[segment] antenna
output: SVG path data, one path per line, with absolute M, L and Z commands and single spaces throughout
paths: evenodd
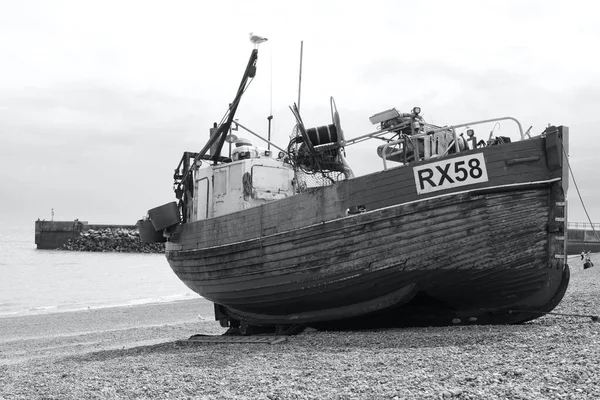
M 273 53 L 271 50 L 270 55 L 270 113 L 268 114 L 272 115 L 273 94 Z
M 270 110 L 268 118 L 267 116 L 268 124 L 268 141 L 267 150 L 270 150 L 271 134 L 271 122 L 273 118 L 272 110 L 273 96 L 273 54 L 271 50 L 270 57 Z
M 297 107 L 299 112 L 300 108 L 301 88 L 302 73 L 302 69 L 303 49 L 303 41 L 301 41 L 300 52 L 300 58 L 299 77 L 298 97 Z

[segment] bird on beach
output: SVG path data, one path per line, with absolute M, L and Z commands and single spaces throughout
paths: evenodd
M 255 48 L 258 48 L 258 45 L 268 40 L 267 38 L 256 35 L 254 35 L 251 31 L 249 35 L 250 40 L 254 45 Z

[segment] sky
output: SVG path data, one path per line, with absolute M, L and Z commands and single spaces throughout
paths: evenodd
M 220 121 L 235 94 L 253 47 L 248 38 L 249 31 L 270 39 L 259 47 L 257 74 L 243 98 L 236 116 L 241 124 L 266 137 L 268 129 L 267 118 L 271 114 L 273 143 L 285 148 L 295 122 L 288 107 L 298 100 L 300 55 L 302 45 L 301 113 L 307 127 L 330 124 L 329 97 L 335 98 L 346 140 L 375 130 L 368 116 L 393 107 L 404 113 L 419 105 L 426 121 L 438 125 L 450 125 L 504 116 L 515 117 L 534 134 L 540 134 L 548 124 L 570 127 L 570 163 L 579 192 L 571 181 L 568 195 L 569 221 L 588 221 L 580 196 L 592 222 L 600 222 L 600 194 L 598 172 L 600 165 L 600 74 L 598 50 L 600 41 L 600 3 L 593 1 L 360 1 L 183 1 L 79 0 L 29 1 L 0 0 L 0 222 L 5 223 L 31 223 L 38 218 L 61 220 L 78 219 L 92 223 L 133 224 L 151 208 L 174 200 L 172 175 L 184 151 L 200 151 L 214 122 Z M 358 176 L 383 168 L 375 150 L 379 142 L 369 141 L 346 148 L 348 161 Z M 514 123 L 504 122 L 498 125 L 475 127 L 477 137 L 486 138 L 492 128 L 499 135 L 518 138 Z

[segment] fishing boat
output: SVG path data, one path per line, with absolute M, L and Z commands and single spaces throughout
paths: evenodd
M 335 101 L 330 98 L 331 120 L 318 127 L 305 127 L 297 106 L 289 107 L 297 122 L 287 147 L 279 148 L 267 138 L 267 149 L 246 140 L 235 140 L 231 129 L 241 127 L 257 137 L 261 137 L 233 120 L 242 95 L 256 72 L 258 49 L 253 49 L 237 93 L 221 123 L 213 125 L 208 143 L 198 152 L 184 152 L 174 174 L 175 201 L 149 210 L 145 219 L 138 222 L 143 240 L 166 241 L 166 258 L 177 277 L 198 294 L 215 304 L 215 318 L 225 327 L 247 333 L 270 329 L 282 332 L 298 327 L 322 328 L 522 323 L 551 312 L 564 296 L 570 277 L 565 251 L 568 127 L 549 126 L 537 136 L 523 130 L 517 118 L 505 117 L 441 126 L 426 123 L 418 106 L 405 113 L 392 108 L 370 116 L 376 131 L 346 140 Z M 381 171 L 357 177 L 346 158 L 344 148 L 376 138 L 374 149 L 381 159 Z M 478 140 L 476 127 L 500 121 L 516 125 L 517 138 L 490 135 Z M 229 155 L 222 154 L 225 142 L 234 147 Z

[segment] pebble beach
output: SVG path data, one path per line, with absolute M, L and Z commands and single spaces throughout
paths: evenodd
M 214 321 L 212 304 L 202 299 L 42 315 L 0 318 L 0 399 L 397 399 L 600 399 L 600 322 L 594 322 L 590 316 L 600 314 L 600 254 L 593 254 L 594 267 L 583 271 L 579 256 L 569 258 L 571 281 L 567 294 L 554 312 L 581 316 L 548 315 L 525 324 L 506 326 L 461 326 L 337 332 L 306 331 L 276 344 L 256 343 L 178 345 L 177 341 L 186 339 L 193 334 L 220 335 L 225 331 Z

